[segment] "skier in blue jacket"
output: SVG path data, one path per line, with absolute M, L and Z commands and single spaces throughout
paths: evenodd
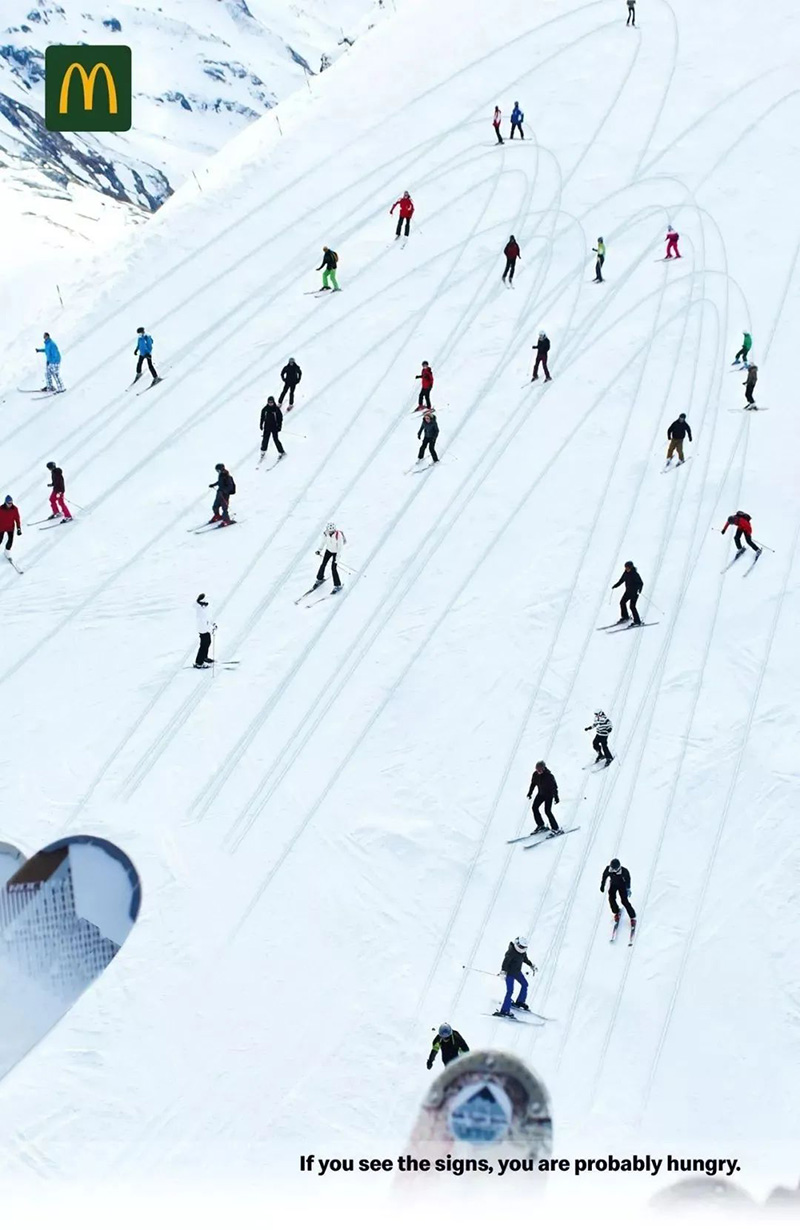
M 520 138 L 524 140 L 524 134 L 522 126 L 524 115 L 516 100 L 511 115 L 511 128 L 510 139 L 514 139 L 515 129 L 519 131 Z
M 59 349 L 47 331 L 43 333 L 44 347 L 35 349 L 37 353 L 45 354 L 46 370 L 46 384 L 41 392 L 64 392 L 64 386 L 60 376 L 60 365 L 61 357 Z
M 153 379 L 153 385 L 161 380 L 157 373 L 152 360 L 153 340 L 151 336 L 145 332 L 144 327 L 138 327 L 137 332 L 137 341 L 134 353 L 138 358 L 134 383 L 141 377 L 143 364 L 146 360 Z

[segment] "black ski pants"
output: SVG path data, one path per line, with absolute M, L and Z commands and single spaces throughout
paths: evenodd
M 262 453 L 266 453 L 270 437 L 274 442 L 279 454 L 283 455 L 285 451 L 280 441 L 277 429 L 264 430 L 262 440 L 261 449 Z
M 496 134 L 497 142 L 502 145 L 504 142 L 500 132 L 500 125 L 493 125 L 494 130 Z
M 538 372 L 540 364 L 543 368 L 546 380 L 551 379 L 548 367 L 546 355 L 540 355 L 537 353 L 534 366 L 532 379 L 534 380 L 538 379 Z
M 330 559 L 331 565 L 332 578 L 335 586 L 340 586 L 340 579 L 337 564 L 337 557 L 335 553 L 326 550 L 316 577 L 318 581 L 323 581 L 325 577 L 325 572 L 327 565 Z
M 282 405 L 285 397 L 288 391 L 289 397 L 289 407 L 293 407 L 296 384 L 286 381 L 284 384 L 282 391 L 278 399 L 278 404 Z
M 554 816 L 552 811 L 553 799 L 548 795 L 543 795 L 538 792 L 533 800 L 532 807 L 537 829 L 542 829 L 545 827 L 541 815 L 540 808 L 543 806 L 547 818 L 553 831 L 558 829 L 558 823 Z
M 418 402 L 418 406 L 426 405 L 427 409 L 431 409 L 431 402 L 430 389 L 421 387 L 419 393 Z
M 627 894 L 623 889 L 617 890 L 610 888 L 608 896 L 609 902 L 612 912 L 616 915 L 620 909 L 620 904 L 624 908 L 628 915 L 632 920 L 636 918 L 636 913 L 629 900 Z M 617 891 L 619 894 L 619 904 L 617 900 Z
M 637 609 L 638 593 L 625 591 L 621 599 L 620 606 L 621 616 L 628 619 L 628 604 L 630 607 L 630 612 L 631 618 L 635 621 L 639 621 L 640 617 Z
M 11 550 L 13 544 L 15 531 L 13 526 L 5 532 L 6 538 L 5 548 L 8 552 Z M 2 541 L 3 534 L 0 532 L 0 541 Z
M 422 460 L 427 447 L 434 462 L 438 462 L 438 456 L 435 447 L 435 438 L 425 438 L 422 442 L 418 455 L 418 459 Z
M 204 664 L 208 660 L 212 637 L 210 632 L 199 633 L 199 646 L 195 661 L 195 665 L 199 666 Z
M 745 387 L 746 405 L 755 405 L 754 396 L 755 382 L 752 383 L 748 380 Z
M 629 4 L 628 9 L 628 17 L 626 22 L 626 26 L 631 25 L 635 26 L 635 8 Z
M 599 254 L 596 261 L 595 278 L 596 281 L 601 282 L 604 280 L 602 276 L 602 270 L 604 262 L 604 256 Z
M 752 539 L 750 535 L 741 529 L 738 528 L 734 536 L 734 542 L 737 549 L 742 549 L 742 536 L 749 546 L 755 551 L 759 549 Z
M 229 497 L 218 492 L 215 498 L 212 508 L 212 512 L 217 516 L 224 520 L 229 520 Z
M 601 756 L 610 762 L 612 758 L 608 746 L 608 736 L 597 734 L 593 740 L 592 746 L 599 756 Z
M 512 122 L 511 127 L 510 139 L 514 139 L 515 130 L 518 130 L 520 137 L 524 140 L 524 134 L 522 124 L 517 122 Z
M 153 378 L 157 378 L 157 373 L 150 354 L 144 355 L 140 354 L 138 358 L 136 370 L 136 375 L 140 376 L 142 371 L 143 365 L 146 362 Z
M 510 282 L 513 282 L 516 262 L 516 258 L 507 258 L 502 280 L 505 281 L 507 277 Z
M 405 234 L 408 238 L 410 231 L 410 226 L 411 218 L 409 217 L 404 218 L 401 216 L 398 218 L 396 230 L 396 237 L 400 237 L 403 225 L 405 222 Z

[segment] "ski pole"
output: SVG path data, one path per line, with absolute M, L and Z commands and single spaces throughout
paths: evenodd
M 759 544 L 760 548 L 766 549 L 770 551 L 771 553 L 775 553 L 775 550 L 766 544 L 762 542 L 763 543 Z
M 216 625 L 212 625 L 212 680 L 215 676 L 216 654 L 216 649 L 215 645 L 216 639 Z
M 339 562 L 338 566 L 348 571 L 349 572 L 357 575 L 359 571 L 347 565 L 342 562 Z
M 91 510 L 79 504 L 70 497 L 70 502 L 77 508 L 81 511 L 90 513 L 91 515 Z
M 666 613 L 659 607 L 647 596 L 645 596 L 648 603 L 654 607 L 656 611 L 662 614 Z
M 481 969 L 477 967 L 470 967 L 462 964 L 462 968 L 471 972 L 477 972 L 488 976 L 495 977 L 502 976 L 495 972 L 488 971 Z

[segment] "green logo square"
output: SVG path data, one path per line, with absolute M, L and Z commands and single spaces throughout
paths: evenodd
M 45 123 L 48 130 L 74 132 L 126 131 L 131 128 L 132 97 L 132 73 L 131 50 L 128 46 L 51 45 L 46 48 L 45 63 Z

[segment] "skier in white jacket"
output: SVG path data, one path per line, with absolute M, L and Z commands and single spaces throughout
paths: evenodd
M 213 664 L 213 660 L 208 656 L 211 645 L 212 635 L 216 628 L 216 624 L 212 622 L 210 614 L 208 601 L 204 593 L 200 593 L 197 597 L 195 607 L 199 640 L 199 646 L 194 665 L 195 669 L 204 669 Z
M 605 759 L 607 766 L 614 758 L 608 747 L 608 737 L 613 729 L 612 724 L 603 711 L 595 711 L 594 718 L 592 725 L 585 728 L 586 732 L 594 728 L 596 733 L 592 745 L 597 754 L 595 764 Z
M 332 592 L 339 592 L 342 587 L 337 565 L 339 555 L 346 543 L 346 538 L 343 532 L 337 529 L 334 522 L 329 522 L 323 534 L 320 547 L 315 554 L 322 557 L 322 561 L 318 571 L 314 588 L 323 583 L 325 578 L 325 572 L 329 559 L 331 563 L 331 569 L 334 587 Z

